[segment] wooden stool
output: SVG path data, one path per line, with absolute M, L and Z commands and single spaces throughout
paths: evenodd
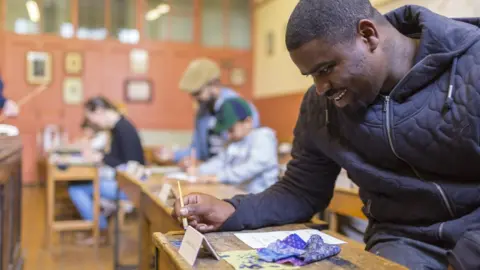
M 98 173 L 97 168 L 91 164 L 78 164 L 70 165 L 64 170 L 59 169 L 56 164 L 48 163 L 47 176 L 47 188 L 46 223 L 46 245 L 49 250 L 51 246 L 52 236 L 53 232 L 66 231 L 75 231 L 92 230 L 95 241 L 95 247 L 98 247 L 100 236 L 99 226 L 100 204 L 100 197 Z M 55 184 L 62 181 L 92 181 L 93 187 L 93 203 L 94 207 L 93 212 L 93 221 L 76 220 L 60 221 L 56 221 L 54 212 L 55 206 Z

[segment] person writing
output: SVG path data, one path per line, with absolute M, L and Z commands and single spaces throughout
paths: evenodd
M 225 99 L 216 116 L 216 124 L 213 131 L 220 133 L 228 132 L 228 143 L 217 155 L 209 159 L 197 167 L 189 167 L 192 171 L 188 174 L 197 176 L 197 182 L 204 183 L 220 183 L 236 185 L 247 192 L 252 193 L 258 193 L 264 190 L 277 181 L 279 173 L 279 169 L 277 151 L 277 140 L 274 131 L 267 127 L 263 127 L 253 128 L 252 112 L 248 102 L 240 97 Z
M 196 114 L 194 131 L 192 143 L 189 147 L 175 151 L 167 147 L 162 147 L 156 154 L 159 160 L 172 160 L 176 163 L 178 163 L 184 168 L 188 167 L 191 155 L 191 151 L 194 147 L 196 155 L 195 158 L 200 161 L 204 161 L 216 155 L 222 150 L 226 140 L 225 134 L 218 134 L 213 130 L 215 125 L 215 113 L 219 110 L 225 99 L 233 97 L 238 97 L 239 95 L 231 89 L 224 86 L 220 83 L 220 68 L 217 63 L 207 58 L 200 58 L 191 62 L 184 73 L 179 84 L 179 88 L 183 91 L 190 94 L 195 101 L 199 105 Z M 259 118 L 257 110 L 253 104 L 249 104 L 251 108 L 252 113 L 253 127 L 259 127 Z
M 188 217 L 190 225 L 203 232 L 219 230 L 243 230 L 310 220 L 314 213 L 325 210 L 331 200 L 336 178 L 343 167 L 360 189 L 359 194 L 364 204 L 363 211 L 369 222 L 364 238 L 367 250 L 412 269 L 480 269 L 480 176 L 480 117 L 480 19 L 449 19 L 420 6 L 404 6 L 383 16 L 366 0 L 300 0 L 289 18 L 286 34 L 286 45 L 292 60 L 303 75 L 312 77 L 314 84 L 304 95 L 295 129 L 292 156 L 283 179 L 259 194 L 237 196 L 225 201 L 203 194 L 191 194 L 184 197 L 185 207 L 175 204 L 174 217 Z
M 138 133 L 134 125 L 116 109 L 114 105 L 104 97 L 93 97 L 85 103 L 85 115 L 88 121 L 102 129 L 110 131 L 111 135 L 110 148 L 109 152 L 103 152 L 90 148 L 84 149 L 82 154 L 85 161 L 94 163 L 98 165 L 105 165 L 114 168 L 120 165 L 125 164 L 129 161 L 135 161 L 143 165 L 145 164 L 143 149 Z M 78 210 L 83 219 L 88 220 L 93 220 L 93 186 L 91 183 L 85 184 L 71 184 L 68 189 L 71 200 Z M 118 184 L 115 179 L 115 173 L 107 179 L 100 179 L 100 196 L 102 199 L 115 200 Z M 108 242 L 108 227 L 106 215 L 100 214 L 99 223 L 103 243 Z M 93 238 L 88 238 L 80 243 L 88 245 L 93 244 Z M 120 200 L 127 200 L 126 193 L 120 192 Z

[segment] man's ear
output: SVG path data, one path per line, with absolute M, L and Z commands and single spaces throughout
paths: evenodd
M 378 31 L 377 26 L 373 21 L 367 19 L 363 19 L 359 21 L 357 31 L 360 36 L 364 42 L 369 48 L 372 53 L 379 45 L 379 35 Z

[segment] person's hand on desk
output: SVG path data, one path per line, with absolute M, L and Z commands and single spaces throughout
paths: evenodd
M 168 147 L 164 146 L 161 146 L 154 151 L 154 154 L 157 159 L 161 161 L 170 161 L 174 159 L 174 153 L 172 149 Z
M 177 199 L 174 205 L 174 211 L 172 212 L 172 216 L 177 219 L 185 217 L 188 219 L 189 225 L 201 232 L 205 233 L 218 230 L 223 223 L 235 212 L 235 208 L 229 203 L 206 194 L 198 193 L 193 193 L 183 197 L 184 205 L 183 209 L 181 206 L 180 199 Z
M 19 113 L 19 108 L 15 101 L 10 100 L 6 100 L 6 101 L 3 108 L 3 114 L 7 117 L 16 117 Z
M 196 177 L 196 183 L 205 184 L 214 183 L 218 183 L 218 178 L 214 175 L 201 175 Z
M 103 154 L 99 152 L 92 149 L 86 148 L 85 147 L 82 151 L 82 155 L 83 159 L 87 162 L 95 163 L 99 163 L 101 162 L 103 158 Z

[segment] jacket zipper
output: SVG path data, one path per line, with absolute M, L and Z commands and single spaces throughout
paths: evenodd
M 416 169 L 410 163 L 405 160 L 401 158 L 395 150 L 393 145 L 393 141 L 391 133 L 390 114 L 390 96 L 385 96 L 385 99 L 384 110 L 386 113 L 386 121 L 387 135 L 390 147 L 395 156 L 409 165 L 417 177 L 423 180 L 423 179 Z M 452 218 L 454 217 L 454 214 L 450 204 L 443 190 L 437 183 L 433 182 L 432 182 L 435 186 L 439 192 L 446 207 L 448 211 Z

